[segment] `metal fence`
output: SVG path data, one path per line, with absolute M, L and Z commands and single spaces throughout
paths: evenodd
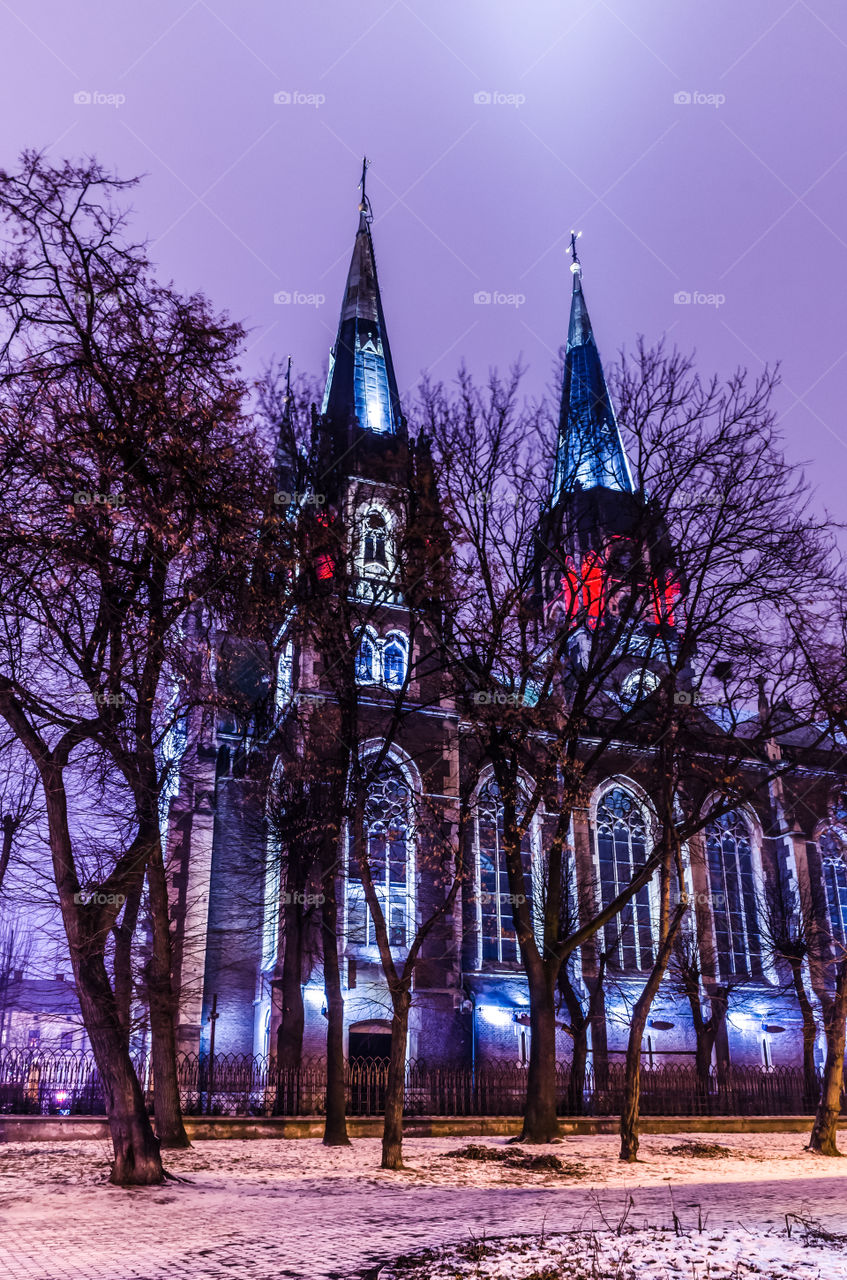
M 298 1069 L 278 1069 L 274 1060 L 251 1056 L 219 1055 L 214 1059 L 182 1054 L 178 1063 L 182 1103 L 185 1114 L 319 1116 L 324 1108 L 325 1073 L 322 1061 L 307 1061 Z M 644 1115 L 769 1115 L 810 1114 L 817 1106 L 817 1090 L 808 1091 L 801 1068 L 731 1067 L 702 1081 L 692 1065 L 641 1068 L 641 1110 Z M 99 1075 L 92 1056 L 78 1051 L 11 1049 L 0 1051 L 0 1114 L 103 1115 L 105 1107 Z M 408 1116 L 514 1116 L 522 1113 L 526 1095 L 526 1068 L 517 1066 L 439 1067 L 412 1061 L 407 1067 L 404 1108 Z M 624 1066 L 616 1063 L 605 1068 L 599 1081 L 589 1069 L 581 1090 L 571 1082 L 568 1062 L 557 1066 L 557 1108 L 560 1115 L 614 1115 L 620 1110 L 624 1084 Z M 383 1112 L 388 1070 L 383 1059 L 350 1062 L 346 1066 L 347 1109 L 349 1115 L 374 1116 Z M 140 1083 L 152 1109 L 152 1081 L 148 1059 L 134 1060 Z

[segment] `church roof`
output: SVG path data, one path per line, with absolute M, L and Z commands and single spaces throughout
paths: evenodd
M 359 223 L 350 264 L 335 345 L 332 349 L 322 412 L 332 426 L 346 426 L 354 422 L 379 435 L 396 434 L 400 423 L 399 399 L 380 294 L 371 229 L 372 214 L 365 190 L 366 162 L 363 171 Z
M 554 505 L 561 496 L 574 490 L 577 484 L 586 489 L 598 487 L 630 493 L 634 488 L 624 448 L 613 410 L 582 287 L 582 269 L 575 252 L 575 236 L 572 240 L 573 264 L 573 288 L 562 392 L 556 465 L 552 498 Z

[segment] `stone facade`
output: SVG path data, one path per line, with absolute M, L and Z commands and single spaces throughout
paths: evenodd
M 267 870 L 263 796 L 255 794 L 229 727 L 202 720 L 193 726 L 171 815 L 169 853 L 180 999 L 179 1044 L 185 1050 L 207 1050 L 214 1006 L 217 1053 L 273 1053 L 279 1017 L 279 982 L 285 939 Z M 762 786 L 754 803 L 730 824 L 698 837 L 688 852 L 693 929 L 712 965 L 706 983 L 731 987 L 727 1020 L 715 1051 L 732 1064 L 778 1066 L 802 1063 L 801 1015 L 785 974 L 768 962 L 758 913 L 768 884 L 789 883 L 797 896 L 824 914 L 822 928 L 838 932 L 831 915 L 847 880 L 831 858 L 827 896 L 823 860 L 831 849 L 843 808 L 840 777 L 829 760 L 790 742 L 772 748 L 791 750 L 798 767 L 780 786 Z M 480 882 L 479 834 L 467 843 L 465 881 L 454 910 L 427 942 L 416 971 L 409 1056 L 430 1065 L 523 1064 L 529 1056 L 528 994 L 504 901 L 494 901 Z M 345 460 L 339 477 L 350 511 L 378 521 L 392 507 L 392 469 L 403 455 L 421 465 L 401 417 L 364 204 L 321 421 L 328 448 Z M 434 894 L 433 866 L 440 841 L 449 838 L 462 773 L 471 763 L 462 756 L 460 718 L 448 697 L 413 683 L 409 690 L 410 711 L 391 753 L 418 811 L 429 815 L 408 844 L 407 878 L 398 910 L 425 914 Z M 572 826 L 578 898 L 585 916 L 622 858 L 636 859 L 651 826 L 648 768 L 624 748 L 607 755 L 605 774 L 593 778 Z M 345 926 L 342 951 L 347 1050 L 352 1059 L 387 1053 L 391 1008 L 375 946 L 357 904 L 355 886 L 340 879 Z M 623 1060 L 631 1009 L 641 990 L 655 926 L 655 903 L 645 891 L 626 938 L 610 945 L 622 962 L 607 973 L 604 1004 L 591 1029 L 594 1065 Z M 630 502 L 628 468 L 607 394 L 601 423 L 580 419 L 580 448 L 597 428 L 597 462 L 581 474 L 599 510 Z M 695 1040 L 687 999 L 669 979 L 655 1002 L 642 1051 L 647 1064 L 692 1062 Z M 577 272 L 569 346 L 576 354 L 564 386 L 575 414 L 585 414 L 578 377 L 603 379 Z M 306 948 L 302 976 L 305 1005 L 304 1055 L 320 1058 L 326 1045 L 319 947 Z M 403 602 L 386 600 L 374 631 L 371 661 L 387 662 L 391 635 L 406 628 Z M 321 689 L 320 654 L 295 654 L 299 689 Z M 825 978 L 813 968 L 803 976 L 813 1002 Z M 569 484 L 568 460 L 559 453 L 556 477 L 558 491 Z M 531 837 L 535 858 L 546 835 L 542 814 Z M 577 983 L 591 977 L 592 951 L 588 947 Z M 558 1054 L 567 1060 L 570 1040 L 562 1028 Z

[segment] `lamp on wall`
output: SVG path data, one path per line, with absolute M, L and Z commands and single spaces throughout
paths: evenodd
M 481 1004 L 477 1006 L 480 1014 L 484 1021 L 496 1026 L 507 1026 L 512 1024 L 513 1020 L 513 1012 L 511 1009 L 493 1005 L 485 1004 Z

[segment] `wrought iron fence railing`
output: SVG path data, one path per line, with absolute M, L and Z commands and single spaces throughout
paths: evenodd
M 321 1116 L 324 1104 L 325 1075 L 323 1062 L 309 1059 L 296 1069 L 278 1068 L 275 1061 L 260 1057 L 219 1054 L 214 1058 L 182 1053 L 178 1063 L 182 1105 L 187 1115 Z M 702 1078 L 691 1064 L 641 1069 L 641 1110 L 644 1115 L 713 1116 L 811 1114 L 817 1105 L 820 1081 L 810 1090 L 801 1068 L 731 1067 Z M 105 1107 L 99 1075 L 92 1054 L 76 1051 L 36 1049 L 0 1050 L 0 1114 L 103 1115 Z M 526 1095 L 526 1067 L 506 1065 L 434 1067 L 421 1060 L 407 1064 L 404 1109 L 408 1116 L 521 1115 Z M 560 1115 L 615 1115 L 623 1099 L 624 1065 L 612 1063 L 596 1076 L 589 1068 L 582 1082 L 571 1079 L 570 1063 L 557 1066 L 557 1107 Z M 383 1112 L 388 1072 L 384 1060 L 352 1061 L 345 1066 L 348 1114 L 375 1117 Z M 134 1060 L 142 1087 L 152 1110 L 152 1079 L 149 1060 L 142 1055 Z

